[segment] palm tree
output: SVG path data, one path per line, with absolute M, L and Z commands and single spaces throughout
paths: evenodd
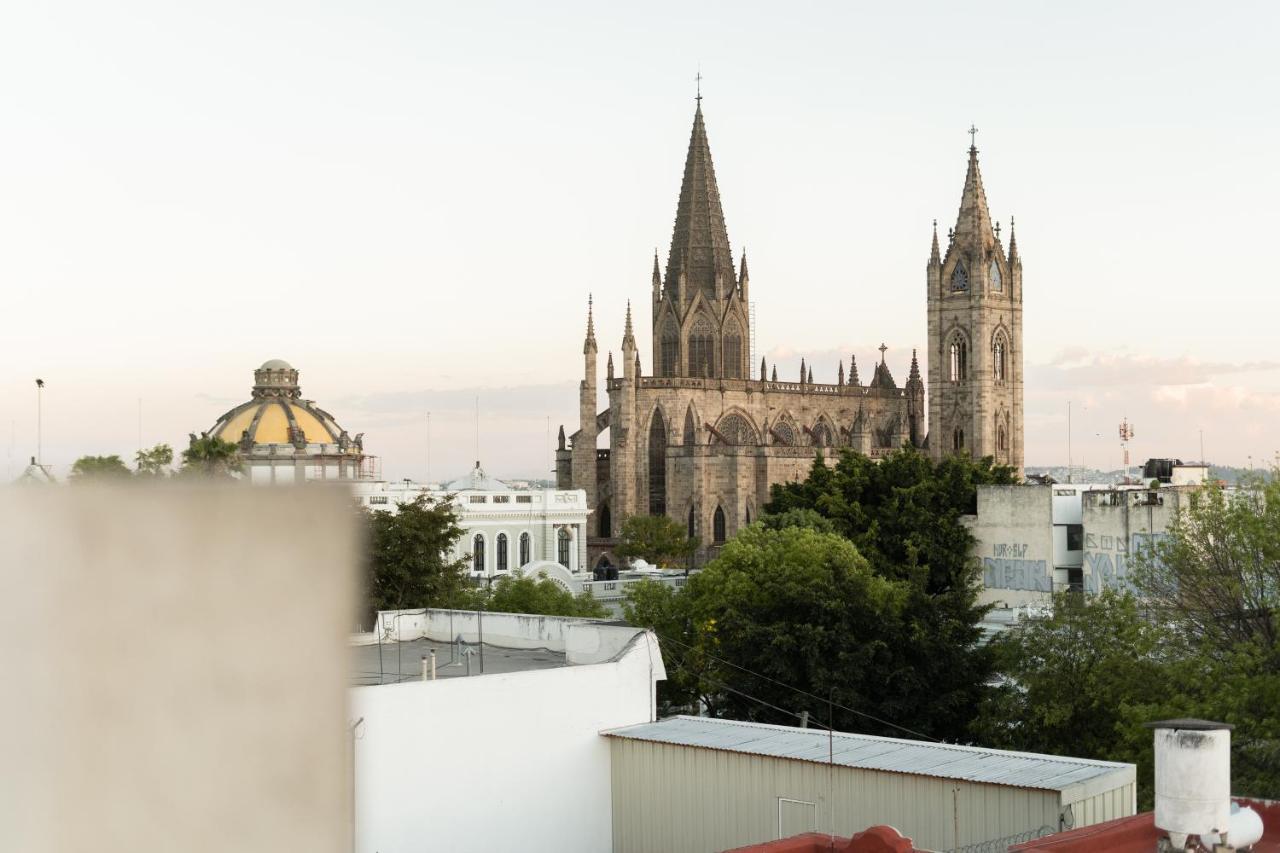
M 234 478 L 243 472 L 243 462 L 237 445 L 202 432 L 198 439 L 191 433 L 189 447 L 182 452 L 183 464 L 182 473 L 187 476 L 201 476 L 222 479 Z

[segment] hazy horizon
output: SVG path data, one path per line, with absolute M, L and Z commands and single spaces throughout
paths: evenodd
M 445 479 L 462 475 L 476 459 L 476 396 L 480 404 L 479 458 L 494 476 L 548 476 L 557 427 L 575 431 L 587 293 L 594 294 L 600 355 L 619 349 L 626 299 L 635 302 L 639 351 L 649 373 L 649 276 L 655 247 L 665 262 L 693 109 L 694 72 L 702 67 L 704 110 L 735 261 L 748 250 L 760 354 L 790 377 L 804 356 L 819 383 L 834 381 L 837 361 L 855 353 L 865 382 L 881 341 L 900 385 L 914 348 L 925 349 L 925 268 L 933 218 L 944 235 L 956 218 L 972 121 L 992 215 L 1006 226 L 1015 214 L 1025 282 L 1026 464 L 1066 464 L 1068 400 L 1072 402 L 1074 464 L 1119 468 L 1118 422 L 1126 416 L 1138 429 L 1130 457 L 1200 455 L 1223 465 L 1268 464 L 1280 446 L 1280 359 L 1272 352 L 1279 283 L 1271 262 L 1280 124 L 1265 97 L 1280 81 L 1270 42 L 1280 11 L 1261 2 L 1205 11 L 1159 5 L 996 6 L 981 14 L 947 4 L 897 8 L 648 5 L 641 9 L 578 4 L 459 7 L 277 3 L 191 7 L 132 2 L 28 4 L 11 11 L 0 49 L 0 269 L 9 320 L 0 336 L 0 415 L 11 477 L 35 452 L 35 377 L 45 379 L 43 458 L 62 474 L 75 458 L 170 442 L 176 450 L 248 395 L 255 366 L 282 357 L 301 370 L 302 389 L 383 460 L 384 476 Z

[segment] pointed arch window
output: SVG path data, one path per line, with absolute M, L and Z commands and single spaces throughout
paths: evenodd
M 679 356 L 679 347 L 678 334 L 671 324 L 667 323 L 663 328 L 660 340 L 660 375 L 664 377 L 674 377 L 678 374 Z
M 508 537 L 504 532 L 497 535 L 496 544 L 496 558 L 498 571 L 507 571 L 509 567 L 509 556 Z
M 726 540 L 726 520 L 724 510 L 718 505 L 713 516 L 713 539 L 716 544 L 723 544 Z
M 795 428 L 786 420 L 780 420 L 773 426 L 772 430 L 776 444 L 787 446 L 796 446 Z
M 1002 453 L 1007 452 L 1007 433 L 1004 425 L 1000 424 L 997 428 L 997 450 Z
M 692 539 L 696 538 L 696 521 L 695 510 L 693 506 L 691 506 L 688 513 L 687 522 L 687 533 L 689 538 Z
M 482 534 L 476 534 L 473 539 L 472 559 L 474 572 L 484 572 L 485 568 L 485 541 Z
M 558 562 L 567 569 L 570 569 L 571 537 L 567 529 L 561 528 L 558 533 L 557 538 L 557 550 Z
M 957 426 L 953 431 L 953 451 L 960 452 L 965 449 L 965 434 L 963 429 Z
M 994 292 L 1003 292 L 1003 283 L 998 262 L 993 259 L 990 264 L 989 271 L 989 275 L 990 289 Z
M 956 335 L 952 340 L 949 349 L 949 377 L 951 382 L 963 382 L 967 377 L 967 341 L 960 335 Z
M 962 263 L 958 263 L 951 274 L 951 291 L 958 292 L 968 291 L 969 287 L 969 277 L 966 269 Z
M 813 428 L 812 433 L 813 445 L 820 447 L 829 447 L 833 446 L 834 442 L 831 430 L 825 422 L 819 421 Z
M 611 538 L 612 534 L 612 527 L 611 512 L 608 504 L 604 504 L 599 508 L 598 523 L 598 535 L 602 538 Z
M 714 359 L 714 337 L 710 323 L 704 318 L 699 318 L 694 325 L 689 335 L 688 352 L 688 375 L 697 378 L 710 377 L 715 375 Z
M 520 534 L 519 543 L 519 561 L 518 565 L 522 567 L 530 562 L 531 552 L 531 538 L 529 532 L 524 532 Z
M 724 340 L 723 367 L 723 373 L 726 378 L 743 378 L 743 355 L 742 338 L 737 325 L 731 325 L 727 331 Z
M 648 462 L 649 514 L 655 516 L 666 515 L 666 476 L 667 430 L 660 410 L 655 410 L 653 414 L 648 439 Z
M 993 367 L 994 377 L 997 382 L 1002 382 L 1006 380 L 1007 357 L 1007 349 L 1005 340 L 1003 335 L 997 335 L 996 339 L 993 345 Z
M 739 414 L 730 414 L 722 419 L 718 425 L 716 430 L 729 445 L 756 445 L 758 441 L 755 429 Z
M 696 429 L 692 406 L 687 409 L 684 425 L 682 441 L 685 446 L 691 446 L 696 443 Z

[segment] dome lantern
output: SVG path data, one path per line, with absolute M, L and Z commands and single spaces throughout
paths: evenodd
M 255 399 L 278 397 L 292 398 L 296 399 L 300 397 L 300 390 L 298 382 L 299 372 L 286 361 L 279 359 L 271 359 L 254 371 L 255 384 L 251 393 Z

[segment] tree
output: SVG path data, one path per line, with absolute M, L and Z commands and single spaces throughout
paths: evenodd
M 799 713 L 806 710 L 817 720 L 828 719 L 827 697 L 837 705 L 834 718 L 836 727 L 884 734 L 900 732 L 856 711 L 886 719 L 896 712 L 884 708 L 884 688 L 896 678 L 894 643 L 909 595 L 908 584 L 878 576 L 852 543 L 837 535 L 797 526 L 774 531 L 753 524 L 725 544 L 718 556 L 686 585 L 691 629 L 682 640 L 713 659 L 701 679 L 714 689 L 711 712 L 732 717 L 795 725 Z
M 1152 736 L 1145 723 L 1168 718 L 1198 717 L 1233 722 L 1232 759 L 1233 792 L 1268 798 L 1280 795 L 1280 676 L 1266 670 L 1266 658 L 1253 646 L 1240 646 L 1226 656 L 1205 654 L 1202 646 L 1172 622 L 1149 619 L 1140 600 L 1130 592 L 1106 590 L 1094 598 L 1066 592 L 1055 596 L 1052 615 L 1025 621 L 991 643 L 1004 683 L 988 696 L 972 729 L 973 738 L 987 746 L 1137 763 L 1140 805 L 1148 809 L 1152 803 Z
M 148 450 L 139 450 L 135 456 L 135 476 L 139 477 L 162 478 L 168 474 L 168 468 L 172 465 L 174 456 L 173 450 L 170 445 L 161 443 Z
M 74 462 L 69 475 L 69 480 L 74 483 L 120 481 L 129 477 L 131 472 L 117 454 L 107 456 L 82 456 Z
M 850 540 L 880 578 L 907 583 L 908 593 L 902 620 L 885 627 L 895 663 L 887 669 L 892 675 L 881 687 L 879 703 L 884 714 L 930 736 L 951 739 L 963 738 L 994 672 L 990 652 L 980 645 L 980 624 L 987 608 L 977 603 L 981 585 L 980 565 L 972 555 L 973 537 L 960 518 L 976 511 L 976 488 L 981 484 L 1014 482 L 1012 469 L 994 465 L 990 458 L 975 461 L 956 454 L 936 463 L 912 448 L 904 448 L 877 462 L 847 449 L 831 468 L 817 458 L 806 481 L 775 485 L 763 521 L 766 527 L 789 522 L 813 526 L 812 512 L 829 521 L 836 533 Z
M 697 541 L 689 536 L 682 524 L 667 516 L 632 515 L 626 519 L 620 532 L 620 541 L 613 551 L 621 558 L 629 560 L 638 558 L 659 566 L 684 565 L 697 548 Z
M 449 555 L 463 532 L 452 504 L 447 501 L 436 501 L 424 494 L 409 503 L 401 504 L 395 512 L 361 510 L 365 517 L 369 533 L 369 550 L 366 609 L 369 615 L 384 610 L 469 606 L 475 602 L 475 593 L 470 588 L 465 559 L 452 560 Z
M 705 706 L 713 705 L 715 696 L 722 692 L 715 677 L 718 664 L 709 657 L 705 624 L 695 622 L 692 611 L 692 598 L 684 590 L 656 580 L 644 579 L 629 585 L 626 590 L 622 606 L 624 620 L 632 625 L 652 630 L 659 638 L 667 679 L 658 683 L 657 696 L 660 716 L 669 716 L 679 713 L 697 713 L 700 701 Z
M 528 576 L 518 571 L 509 576 L 500 578 L 495 585 L 492 592 L 484 602 L 484 609 L 499 612 L 561 616 L 603 618 L 609 615 L 607 608 L 590 595 L 576 595 L 555 582 L 545 577 Z
M 243 472 L 243 462 L 237 445 L 203 432 L 200 437 L 191 436 L 190 445 L 182 454 L 183 462 L 182 475 L 223 479 L 229 479 Z
M 1189 495 L 1189 506 L 1178 514 L 1165 535 L 1135 554 L 1134 582 L 1152 607 L 1183 626 L 1187 632 L 1223 653 L 1241 644 L 1256 644 L 1261 651 L 1269 652 L 1280 672 L 1280 477 L 1272 476 L 1268 481 L 1246 480 L 1239 489 L 1229 492 L 1211 485 Z

